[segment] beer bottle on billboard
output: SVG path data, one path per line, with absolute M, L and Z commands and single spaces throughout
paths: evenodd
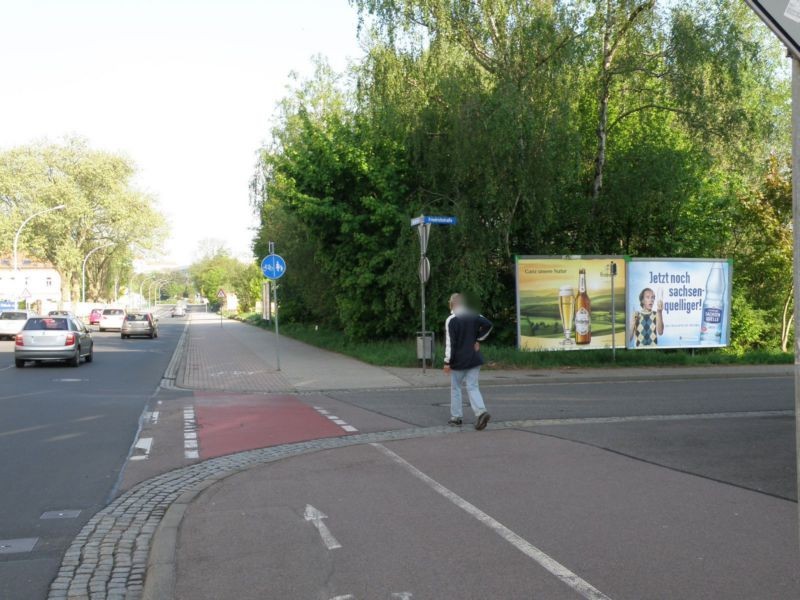
M 585 269 L 579 269 L 579 279 L 578 294 L 576 298 L 575 311 L 575 343 L 581 345 L 585 345 L 591 343 L 591 302 L 587 292 Z
M 722 264 L 716 263 L 712 268 L 707 278 L 705 296 L 703 301 L 700 337 L 700 345 L 721 345 L 724 313 L 724 298 L 726 287 Z

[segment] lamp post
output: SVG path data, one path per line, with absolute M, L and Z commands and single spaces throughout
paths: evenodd
M 143 303 L 144 298 L 143 293 L 143 287 L 145 282 L 149 281 L 149 277 L 145 277 L 141 282 L 140 284 L 139 293 L 139 309 Z
M 89 258 L 92 254 L 102 249 L 109 247 L 114 244 L 110 242 L 105 244 L 95 247 L 86 254 L 82 264 L 82 303 L 86 302 L 85 292 L 86 282 L 86 265 Z
M 157 284 L 166 283 L 167 281 L 168 280 L 161 279 L 160 280 L 156 280 L 152 282 L 151 283 L 148 287 L 148 296 L 149 308 L 152 309 L 153 302 L 152 297 L 152 288 L 153 284 Z
M 24 220 L 16 232 L 13 243 L 13 265 L 14 277 L 15 299 L 15 308 L 17 307 L 19 300 L 19 291 L 18 279 L 19 275 L 18 260 L 18 245 L 19 237 L 24 227 L 33 219 L 49 212 L 66 208 L 64 204 L 46 209 L 33 214 Z

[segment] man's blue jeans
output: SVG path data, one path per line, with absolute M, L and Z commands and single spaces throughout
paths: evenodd
M 462 401 L 462 393 L 461 389 L 462 383 L 466 385 L 467 392 L 471 407 L 477 417 L 486 411 L 484 403 L 479 387 L 478 379 L 479 381 L 480 366 L 465 370 L 451 370 L 451 416 L 455 418 L 463 418 Z

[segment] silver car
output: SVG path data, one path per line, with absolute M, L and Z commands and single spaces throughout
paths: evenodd
M 158 319 L 154 317 L 151 313 L 145 312 L 139 313 L 130 313 L 126 315 L 121 327 L 121 338 L 124 339 L 134 336 L 145 336 L 151 339 L 158 337 L 158 327 L 157 323 Z
M 30 317 L 15 338 L 15 350 L 14 354 L 16 367 L 21 368 L 25 366 L 26 361 L 66 361 L 71 367 L 78 367 L 83 356 L 88 364 L 93 361 L 93 340 L 89 331 L 80 321 L 67 317 Z

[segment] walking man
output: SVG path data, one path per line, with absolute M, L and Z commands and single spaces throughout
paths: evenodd
M 475 430 L 484 430 L 490 419 L 490 415 L 487 411 L 479 387 L 479 379 L 480 367 L 483 363 L 483 358 L 480 352 L 480 342 L 486 339 L 493 326 L 488 319 L 467 309 L 462 294 L 452 294 L 449 301 L 451 313 L 445 323 L 445 346 L 444 371 L 451 376 L 451 417 L 447 423 L 452 426 L 461 426 L 463 421 L 462 398 L 461 386 L 465 383 L 470 404 L 476 418 Z

